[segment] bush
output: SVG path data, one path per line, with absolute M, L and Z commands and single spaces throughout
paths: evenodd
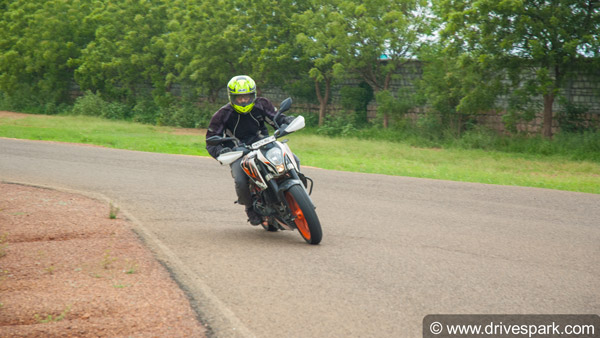
M 76 115 L 82 115 L 95 116 L 99 117 L 102 116 L 103 109 L 107 104 L 100 96 L 88 90 L 84 94 L 84 95 L 77 98 L 71 112 Z
M 129 118 L 131 114 L 131 111 L 127 105 L 117 102 L 112 102 L 105 104 L 103 108 L 100 116 L 107 119 L 120 120 L 125 120 Z
M 340 91 L 341 101 L 341 105 L 345 110 L 354 112 L 353 121 L 354 125 L 363 125 L 367 124 L 367 107 L 369 103 L 374 97 L 372 88 L 366 82 L 361 82 L 358 87 L 352 86 L 353 87 L 348 86 L 342 87 Z
M 52 102 L 48 103 L 46 103 L 43 107 L 43 113 L 49 115 L 63 114 L 67 114 L 71 112 L 72 106 L 65 104 L 60 104 L 58 105 Z
M 144 98 L 137 102 L 133 108 L 131 113 L 133 121 L 146 124 L 156 124 L 161 113 L 161 109 L 156 105 L 152 99 Z
M 41 97 L 38 96 L 31 92 L 31 88 L 27 86 L 23 86 L 11 94 L 4 92 L 0 92 L 0 109 L 2 110 L 22 112 L 37 114 L 44 114 L 46 109 L 45 108 L 46 104 Z M 57 107 L 53 104 L 48 105 L 52 112 L 57 111 L 52 107 Z
M 351 115 L 345 114 L 339 114 L 332 116 L 327 116 L 322 126 L 317 128 L 317 133 L 322 135 L 331 136 L 355 136 L 358 130 L 353 123 L 353 119 Z
M 559 124 L 561 132 L 572 133 L 582 133 L 586 131 L 594 131 L 595 128 L 587 122 L 585 116 L 589 109 L 589 108 L 583 105 L 578 105 L 574 103 L 563 100 L 562 104 L 563 108 L 557 113 L 557 120 Z
M 122 120 L 130 117 L 131 111 L 127 105 L 117 102 L 107 102 L 99 95 L 88 90 L 84 95 L 77 98 L 70 112 L 75 115 L 82 115 L 93 116 L 116 120 Z
M 439 114 L 428 113 L 419 117 L 416 123 L 416 132 L 422 137 L 429 141 L 437 141 L 442 139 L 444 135 L 444 128 L 441 122 L 441 118 Z
M 180 103 L 167 108 L 162 108 L 157 120 L 157 124 L 174 126 L 186 128 L 204 128 L 208 127 L 211 117 L 218 108 L 210 104 L 202 106 L 199 106 L 193 103 Z
M 479 149 L 488 150 L 495 149 L 499 144 L 499 135 L 494 131 L 488 128 L 480 126 L 476 126 L 471 129 L 465 132 L 458 138 L 454 139 L 452 145 L 460 148 L 467 149 Z
M 584 131 L 580 133 L 564 133 L 562 132 L 555 135 L 553 142 L 557 153 L 567 156 L 574 160 L 588 160 L 598 162 L 600 162 L 600 132 Z

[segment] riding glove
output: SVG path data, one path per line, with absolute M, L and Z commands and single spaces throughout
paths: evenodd
M 283 120 L 284 123 L 289 125 L 295 118 L 296 117 L 290 116 L 286 116 Z
M 233 149 L 233 151 L 242 151 L 244 155 L 245 155 L 251 151 L 248 148 L 239 146 Z

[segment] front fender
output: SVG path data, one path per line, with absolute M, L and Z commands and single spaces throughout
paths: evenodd
M 285 191 L 289 190 L 292 186 L 296 185 L 300 185 L 304 190 L 305 188 L 301 180 L 297 179 L 289 179 L 280 184 L 277 188 L 277 194 L 282 201 L 286 201 L 285 197 L 284 195 Z M 307 192 L 307 196 L 313 208 L 316 208 L 314 203 L 313 202 L 311 197 L 310 197 Z

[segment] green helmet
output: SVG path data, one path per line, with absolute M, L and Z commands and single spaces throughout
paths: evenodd
M 232 77 L 227 86 L 229 100 L 233 108 L 240 114 L 245 114 L 252 110 L 256 97 L 256 85 L 253 79 L 245 75 Z

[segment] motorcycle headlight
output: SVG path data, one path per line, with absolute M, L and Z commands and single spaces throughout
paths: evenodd
M 284 155 L 281 149 L 277 147 L 275 147 L 269 150 L 268 150 L 265 156 L 275 167 L 278 173 L 282 173 L 285 169 L 284 160 Z

